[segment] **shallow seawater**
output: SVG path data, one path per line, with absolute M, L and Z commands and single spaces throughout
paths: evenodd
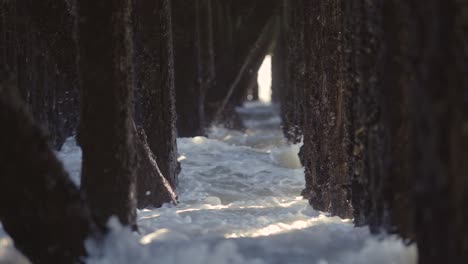
M 243 263 L 361 263 L 416 264 L 416 250 L 414 246 L 407 247 L 396 237 L 372 237 L 366 228 L 354 228 L 351 220 L 329 217 L 312 209 L 299 195 L 304 185 L 304 175 L 297 154 L 301 145 L 288 145 L 282 135 L 277 107 L 258 103 L 251 103 L 238 110 L 247 126 L 247 130 L 240 132 L 217 127 L 211 129 L 209 137 L 183 138 L 178 139 L 179 157 L 182 167 L 178 192 L 180 204 L 176 206 L 167 205 L 162 208 L 138 211 L 139 234 L 122 227 L 114 220 L 109 222 L 113 230 L 103 246 L 98 247 L 90 240 L 87 245 L 91 255 L 87 263 L 198 263 L 202 264 Z M 79 181 L 81 153 L 73 139 L 69 139 L 59 155 L 75 182 Z M 4 246 L 2 241 L 10 241 L 0 228 L 0 264 L 7 253 L 11 259 L 14 251 L 11 245 Z

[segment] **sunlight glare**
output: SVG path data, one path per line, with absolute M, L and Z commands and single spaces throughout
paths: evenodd
M 140 239 L 140 243 L 144 245 L 149 244 L 155 240 L 156 240 L 161 237 L 168 234 L 171 231 L 165 227 L 154 232 L 147 235 L 146 235 Z
M 264 103 L 270 103 L 272 94 L 271 88 L 272 82 L 271 61 L 271 56 L 267 55 L 264 60 L 258 72 L 259 97 L 259 100 Z

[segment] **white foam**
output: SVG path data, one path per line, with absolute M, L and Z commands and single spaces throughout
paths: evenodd
M 74 137 L 71 137 L 66 140 L 61 149 L 61 151 L 56 153 L 58 158 L 63 164 L 65 169 L 68 173 L 74 183 L 78 186 L 80 185 L 81 167 L 82 153 L 81 148 L 77 145 Z
M 176 206 L 166 205 L 159 209 L 138 211 L 139 235 L 121 227 L 114 219 L 111 223 L 112 231 L 102 246 L 88 240 L 87 246 L 91 255 L 87 263 L 96 264 L 122 264 L 126 263 L 147 264 L 156 262 L 168 264 L 175 263 L 215 264 L 224 263 L 278 264 L 283 263 L 329 263 L 336 264 L 355 263 L 366 264 L 383 263 L 414 264 L 417 260 L 415 246 L 408 247 L 398 238 L 379 239 L 372 237 L 367 228 L 354 228 L 351 221 L 325 215 L 313 210 L 307 202 L 298 197 L 304 186 L 304 174 L 297 157 L 300 145 L 288 146 L 282 136 L 277 118 L 267 116 L 275 111 L 275 107 L 258 104 L 250 104 L 240 110 L 249 127 L 246 133 L 216 127 L 208 137 L 182 138 L 177 141 L 182 169 L 178 191 L 180 204 Z M 69 139 L 59 155 L 75 181 L 79 182 L 81 154 L 73 139 Z M 5 259 L 5 255 L 18 254 L 10 244 L 0 243 L 0 264 Z M 9 241 L 0 227 L 0 241 Z
M 295 144 L 288 146 L 275 148 L 271 150 L 270 156 L 273 161 L 278 165 L 287 168 L 297 169 L 302 168 L 302 165 L 299 157 L 299 153 L 301 146 L 302 148 L 302 143 L 297 143 L 299 144 Z

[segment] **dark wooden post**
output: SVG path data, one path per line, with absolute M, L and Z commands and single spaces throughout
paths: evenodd
M 261 33 L 277 14 L 278 1 L 214 1 L 213 4 L 215 12 L 214 29 L 214 47 L 215 53 L 216 75 L 214 86 L 206 96 L 205 111 L 208 122 L 221 121 L 226 127 L 237 128 L 242 128 L 243 124 L 234 110 L 235 107 L 241 105 L 246 99 L 247 91 L 251 82 L 255 78 L 263 60 L 270 50 L 275 30 L 269 30 L 263 38 L 260 38 Z M 222 108 L 221 120 L 214 120 L 219 118 L 218 112 Z M 225 104 L 226 98 L 228 98 L 228 102 Z M 233 23 L 238 20 L 238 24 Z M 252 54 L 252 50 L 257 51 Z
M 1 11 L 3 29 L 1 35 L 2 39 L 0 60 L 10 70 L 15 73 L 17 84 L 23 98 L 37 122 L 47 130 L 54 147 L 60 148 L 66 138 L 74 134 L 78 118 L 78 102 L 76 52 L 75 40 L 73 39 L 75 20 L 72 14 L 74 6 L 66 1 L 38 1 L 27 0 L 23 1 L 1 1 Z
M 136 226 L 136 163 L 135 141 L 133 132 L 133 82 L 132 41 L 130 17 L 131 13 L 131 0 L 113 1 L 104 1 L 84 0 L 79 2 L 78 10 L 79 32 L 78 36 L 79 50 L 79 63 L 81 83 L 81 117 L 78 137 L 78 141 L 83 151 L 83 160 L 81 185 L 92 212 L 99 226 L 104 229 L 110 216 L 117 216 L 122 224 Z
M 348 144 L 349 138 L 347 129 L 348 125 L 347 112 L 352 111 L 347 107 L 345 95 L 345 78 L 343 65 L 344 53 L 342 46 L 342 22 L 343 16 L 340 1 L 321 1 L 317 2 L 311 1 L 304 1 L 304 8 L 296 7 L 305 12 L 304 40 L 305 52 L 305 72 L 306 76 L 303 100 L 306 109 L 303 129 L 304 133 L 304 144 L 301 151 L 301 159 L 305 167 L 306 181 L 306 189 L 302 192 L 314 208 L 347 218 L 352 216 L 352 210 L 348 185 L 351 171 L 350 155 Z M 291 74 L 291 79 L 299 79 Z M 293 43 L 292 45 L 301 45 Z
M 175 67 L 177 104 L 178 122 L 177 120 L 178 134 L 181 137 L 189 137 L 205 135 L 206 122 L 205 109 L 205 99 L 206 95 L 213 92 L 213 88 L 215 75 L 215 63 L 214 36 L 213 29 L 214 25 L 213 0 L 198 0 L 194 1 L 174 1 L 174 23 Z
M 22 252 L 34 263 L 81 263 L 80 258 L 86 255 L 84 245 L 85 240 L 95 232 L 88 208 L 78 189 L 72 182 L 49 146 L 48 141 L 42 130 L 33 120 L 15 90 L 13 82 L 9 84 L 2 82 L 0 86 L 0 123 L 5 124 L 0 131 L 0 219 L 4 228 L 12 238 L 17 248 Z
M 137 91 L 137 120 L 145 130 L 149 147 L 156 157 L 157 163 L 162 173 L 173 188 L 177 186 L 177 176 L 179 172 L 179 166 L 177 162 L 176 121 L 173 53 L 172 36 L 171 10 L 170 1 L 166 0 L 148 1 L 141 1 L 135 0 L 133 4 L 133 13 L 135 52 L 134 56 Z

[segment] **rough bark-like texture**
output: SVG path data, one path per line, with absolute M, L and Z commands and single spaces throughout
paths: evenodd
M 19 98 L 13 92 L 12 88 L 0 84 L 0 123 L 7 124 L 0 131 L 0 185 L 2 189 L 0 193 L 0 219 L 4 228 L 12 238 L 17 248 L 22 252 L 34 263 L 76 263 L 85 255 L 84 242 L 93 229 L 90 213 L 76 186 L 72 183 L 67 174 L 49 146 L 46 136 L 38 125 L 34 123 L 32 118 Z
M 137 182 L 137 206 L 139 209 L 148 208 L 156 208 L 160 207 L 165 203 L 170 203 L 177 204 L 177 198 L 170 184 L 163 175 L 160 170 L 156 161 L 156 157 L 151 150 L 147 141 L 147 137 L 143 129 L 141 128 L 134 132 L 139 136 L 136 140 L 136 148 L 138 157 Z
M 56 1 L 41 1 L 26 0 L 22 1 L 2 1 L 0 9 L 0 62 L 16 75 L 17 83 L 23 97 L 36 121 L 47 130 L 51 141 L 56 148 L 60 148 L 66 138 L 74 133 L 78 117 L 78 101 L 76 57 L 76 47 L 73 39 L 74 25 L 74 18 L 71 13 L 74 7 L 64 0 Z
M 356 225 L 369 224 L 373 232 L 385 231 L 399 234 L 418 243 L 420 263 L 466 263 L 468 254 L 468 233 L 465 225 L 467 204 L 466 185 L 468 146 L 467 84 L 468 78 L 467 32 L 468 12 L 466 1 L 451 1 L 431 0 L 423 3 L 416 0 L 364 1 L 306 1 L 303 6 L 305 22 L 304 45 L 306 84 L 302 103 L 306 110 L 303 122 L 304 140 L 301 157 L 305 167 L 307 185 L 304 194 L 315 208 L 350 218 L 352 208 Z M 294 68 L 289 62 L 281 74 L 292 76 Z M 285 51 L 285 46 L 277 48 L 278 54 Z M 286 86 L 283 95 L 294 88 Z M 301 39 L 288 37 L 296 42 Z
M 390 218 L 401 234 L 411 236 L 414 231 L 420 254 L 420 263 L 439 263 L 443 262 L 466 263 L 468 255 L 466 227 L 460 223 L 466 220 L 466 212 L 467 203 L 465 191 L 460 185 L 466 184 L 467 166 L 461 161 L 467 159 L 467 133 L 466 126 L 468 119 L 466 108 L 467 102 L 466 96 L 468 60 L 466 49 L 467 37 L 466 26 L 468 21 L 466 1 L 445 1 L 437 0 L 427 1 L 423 4 L 417 1 L 394 1 L 383 5 L 384 62 L 394 78 L 382 80 L 384 96 L 393 98 L 407 111 L 396 111 L 389 107 L 382 108 L 382 121 L 387 131 L 391 128 L 389 137 L 392 149 L 387 161 L 391 164 L 397 164 L 398 171 L 392 171 L 391 178 L 387 181 L 393 200 L 389 201 L 393 214 Z M 405 216 L 399 206 L 399 196 L 412 201 L 413 228 L 408 231 L 402 223 L 401 216 Z M 409 183 L 407 189 L 401 189 L 401 180 Z
M 177 177 L 179 170 L 179 165 L 177 161 L 176 124 L 173 50 L 172 49 L 172 30 L 170 1 L 166 0 L 146 1 L 133 0 L 133 12 L 135 52 L 134 56 L 135 66 L 135 75 L 137 87 L 137 118 L 141 123 L 146 133 L 149 147 L 156 157 L 157 162 L 162 173 L 173 188 L 177 186 Z
M 79 2 L 78 10 L 79 18 L 79 61 L 82 97 L 81 117 L 78 137 L 78 141 L 83 151 L 83 160 L 81 185 L 92 212 L 99 226 L 104 229 L 109 218 L 115 214 L 123 225 L 136 226 L 136 156 L 133 131 L 133 80 L 131 26 L 130 20 L 131 4 L 130 0 L 114 1 L 104 1 L 84 0 Z
M 353 142 L 354 170 L 351 183 L 355 220 L 357 225 L 368 224 L 374 232 L 384 229 L 390 232 L 397 232 L 409 238 L 414 238 L 414 218 L 413 201 L 411 192 L 414 174 L 411 170 L 413 161 L 410 154 L 413 142 L 409 137 L 411 126 L 409 96 L 409 90 L 404 87 L 404 83 L 408 81 L 400 79 L 401 73 L 414 71 L 411 69 L 398 66 L 398 62 L 403 54 L 399 44 L 395 45 L 394 41 L 400 38 L 398 31 L 403 27 L 401 18 L 404 14 L 393 8 L 393 4 L 389 2 L 385 3 L 359 1 L 345 6 L 348 27 L 346 31 L 346 50 L 353 51 L 347 53 L 347 69 L 349 90 L 354 98 L 352 108 L 352 120 Z
M 376 25 L 371 24 L 372 20 L 367 16 L 372 15 L 377 15 L 368 10 L 369 6 L 365 6 L 364 1 L 354 1 L 343 4 L 345 14 L 344 16 L 343 47 L 345 51 L 344 60 L 346 87 L 345 91 L 349 98 L 351 98 L 350 103 L 351 110 L 347 109 L 347 118 L 352 121 L 349 128 L 352 133 L 352 139 L 353 144 L 351 165 L 354 166 L 350 179 L 352 198 L 354 221 L 357 226 L 366 225 L 373 216 L 369 216 L 371 203 L 378 204 L 370 200 L 370 182 L 367 178 L 370 170 L 376 169 L 367 165 L 367 152 L 365 151 L 373 141 L 367 139 L 368 126 L 370 122 L 374 121 L 368 118 L 367 112 L 376 107 L 375 96 L 378 92 L 376 84 L 376 67 L 377 49 L 375 36 L 371 35 L 366 29 L 370 29 Z M 376 136 L 381 130 L 372 130 Z M 381 197 L 379 194 L 373 197 Z M 374 81 L 371 82 L 372 77 Z
M 467 220 L 464 208 L 468 205 L 463 187 L 466 181 L 462 175 L 467 175 L 467 168 L 461 161 L 467 158 L 466 105 L 467 55 L 459 53 L 467 42 L 467 34 L 460 29 L 467 24 L 467 11 L 460 2 L 430 1 L 422 5 L 418 2 L 394 1 L 370 3 L 364 1 L 346 6 L 351 26 L 348 30 L 348 46 L 355 53 L 348 57 L 349 74 L 349 85 L 353 82 L 356 101 L 353 108 L 354 122 L 354 138 L 355 170 L 352 185 L 356 224 L 370 224 L 372 231 L 385 230 L 398 233 L 417 242 L 420 253 L 420 263 L 439 263 L 443 262 L 464 263 L 467 257 L 467 238 L 466 227 L 460 223 Z
M 301 151 L 301 158 L 305 168 L 306 182 L 306 188 L 302 193 L 310 202 L 313 207 L 319 210 L 326 211 L 342 217 L 352 217 L 352 211 L 348 185 L 351 171 L 350 162 L 351 158 L 348 151 L 349 139 L 347 127 L 349 120 L 346 119 L 347 107 L 344 92 L 345 77 L 343 68 L 342 25 L 343 16 L 340 1 L 322 1 L 318 3 L 306 1 L 303 8 L 296 7 L 300 10 L 305 11 L 305 24 L 304 39 L 306 63 L 305 72 L 307 79 L 305 83 L 304 95 L 299 95 L 305 99 L 304 105 L 306 109 L 303 130 L 308 132 L 304 134 L 304 144 Z M 291 79 L 298 79 L 291 73 Z

